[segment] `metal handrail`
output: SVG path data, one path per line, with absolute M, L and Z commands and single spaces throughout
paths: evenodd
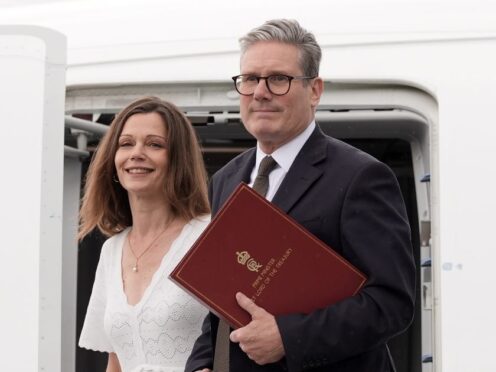
M 82 130 L 91 133 L 99 135 L 103 135 L 108 131 L 108 126 L 90 121 L 66 115 L 65 118 L 65 126 L 74 129 Z

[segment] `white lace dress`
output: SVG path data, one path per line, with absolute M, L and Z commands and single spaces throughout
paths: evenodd
M 209 216 L 195 219 L 187 223 L 171 246 L 153 277 L 140 302 L 135 305 L 129 305 L 123 289 L 121 267 L 122 250 L 129 228 L 110 238 L 104 243 L 86 316 L 79 342 L 80 347 L 98 351 L 116 353 L 123 372 L 182 372 L 194 342 L 201 332 L 201 325 L 207 312 L 205 308 L 176 285 L 168 277 L 170 273 L 208 224 Z

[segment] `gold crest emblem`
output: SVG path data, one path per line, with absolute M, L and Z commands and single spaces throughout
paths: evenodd
M 246 251 L 241 251 L 243 252 L 236 252 L 237 258 L 238 263 L 242 265 L 246 265 L 247 269 L 251 271 L 258 272 L 258 271 L 263 265 L 257 262 L 255 259 L 251 258 L 250 254 Z
M 262 265 L 257 262 L 252 258 L 248 260 L 246 267 L 251 271 L 259 272 L 258 271 Z
M 250 257 L 249 253 L 247 251 L 243 251 L 241 252 L 236 252 L 237 256 L 238 256 L 237 260 L 239 264 L 245 265 L 248 260 Z

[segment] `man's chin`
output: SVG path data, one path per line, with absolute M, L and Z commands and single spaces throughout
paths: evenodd
M 251 115 L 259 120 L 263 120 L 264 118 L 268 118 L 272 120 L 273 120 L 274 117 L 280 114 L 280 112 L 278 111 L 253 111 Z
M 257 130 L 250 133 L 260 142 L 272 142 L 277 140 L 277 132 L 266 129 L 267 130 Z
M 280 125 L 278 121 L 270 120 L 260 119 L 258 120 L 254 120 L 248 121 L 248 125 L 245 125 L 245 127 L 251 134 L 257 138 L 269 136 L 269 137 L 274 136 L 278 132 L 278 128 L 280 128 Z

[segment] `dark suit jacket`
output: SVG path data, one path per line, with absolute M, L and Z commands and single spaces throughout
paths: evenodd
M 392 337 L 406 329 L 412 320 L 414 309 L 415 273 L 409 226 L 403 200 L 395 176 L 387 166 L 365 153 L 340 141 L 324 135 L 317 127 L 299 153 L 272 201 L 311 232 L 360 269 L 368 278 L 364 287 L 357 295 L 325 308 L 310 313 L 276 316 L 286 355 L 280 362 L 260 367 L 249 359 L 235 343 L 230 344 L 230 369 L 234 372 L 257 371 L 277 371 L 382 372 L 391 371 L 386 342 Z M 251 149 L 234 159 L 213 176 L 210 185 L 210 198 L 214 215 L 241 181 L 248 182 L 255 163 L 255 149 Z M 211 369 L 218 319 L 212 313 L 205 320 L 202 334 L 196 342 L 186 368 L 188 372 L 207 367 Z

